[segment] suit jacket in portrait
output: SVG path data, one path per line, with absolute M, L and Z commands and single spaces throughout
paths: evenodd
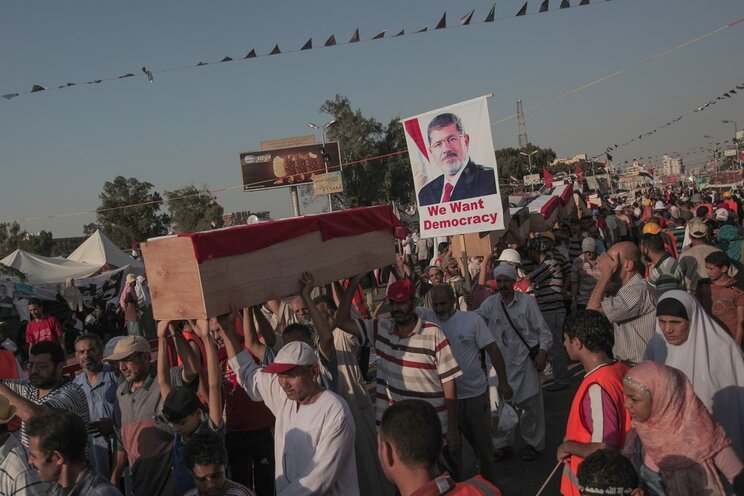
M 454 201 L 490 195 L 497 193 L 495 178 L 494 169 L 476 164 L 471 160 L 469 160 L 451 194 L 450 201 Z M 422 206 L 440 203 L 442 196 L 444 184 L 444 175 L 441 175 L 423 186 L 419 192 L 419 204 Z

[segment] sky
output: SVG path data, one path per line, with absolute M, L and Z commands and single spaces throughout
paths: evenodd
M 680 153 L 711 142 L 705 134 L 720 142 L 733 136 L 733 125 L 720 122 L 735 119 L 744 130 L 744 91 L 701 112 L 690 111 L 744 81 L 744 22 L 552 103 L 554 97 L 625 68 L 744 17 L 742 0 L 592 0 L 590 5 L 558 10 L 559 0 L 550 0 L 550 12 L 535 15 L 540 1 L 529 0 L 527 17 L 514 17 L 524 0 L 497 0 L 495 23 L 482 24 L 494 0 L 377 0 L 373 3 L 354 0 L 276 1 L 112 0 L 44 1 L 6 2 L 0 21 L 0 94 L 29 91 L 35 83 L 51 88 L 70 82 L 82 82 L 134 73 L 136 77 L 31 94 L 0 102 L 0 222 L 18 221 L 28 232 L 51 231 L 55 237 L 80 236 L 84 224 L 94 221 L 96 210 L 103 184 L 119 175 L 150 182 L 160 192 L 191 184 L 224 190 L 215 194 L 226 211 L 269 210 L 273 218 L 292 216 L 289 189 L 242 192 L 238 154 L 259 149 L 261 141 L 313 133 L 306 122 L 324 123 L 331 118 L 318 112 L 324 101 L 343 94 L 365 115 L 386 123 L 488 93 L 491 123 L 514 114 L 518 97 L 525 103 L 528 137 L 533 144 L 554 149 L 560 158 L 580 153 L 595 155 L 684 114 L 682 121 L 612 153 L 616 162 L 663 153 Z M 517 121 L 512 118 L 491 126 L 495 148 L 518 145 Z M 333 32 L 339 42 L 348 40 L 358 27 L 363 42 L 298 52 L 308 38 L 319 48 Z M 390 38 L 403 28 L 409 34 L 429 24 L 431 30 L 446 10 L 449 29 Z M 241 60 L 250 49 L 266 55 L 275 44 L 292 53 Z M 472 26 L 457 26 L 460 17 L 475 8 Z M 236 61 L 194 68 L 197 62 L 217 62 L 227 55 Z M 301 207 L 304 214 L 320 209 L 324 202 Z M 140 70 L 144 65 L 155 74 L 150 84 Z M 381 41 L 369 39 L 385 28 L 388 34 Z M 695 156 L 688 163 L 701 162 L 705 157 Z

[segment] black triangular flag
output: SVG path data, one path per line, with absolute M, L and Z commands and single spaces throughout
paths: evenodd
M 311 38 L 302 46 L 301 50 L 305 50 L 312 49 L 312 38 Z
M 219 61 L 222 62 L 226 62 L 233 61 L 233 59 L 229 56 L 225 56 L 224 58 Z
M 32 86 L 31 93 L 36 92 L 45 91 L 46 89 L 46 88 L 40 85 L 33 84 L 35 85 Z
M 539 13 L 547 12 L 549 9 L 549 0 L 544 0 L 541 5 L 539 9 Z
M 492 22 L 494 21 L 495 17 L 495 4 L 494 4 L 488 14 L 484 21 L 485 23 Z
M 434 29 L 436 30 L 446 28 L 446 12 L 445 12 L 437 24 Z
M 398 34 L 394 35 L 394 37 L 403 36 L 405 34 L 405 30 L 403 28 Z
M 359 30 L 357 28 L 349 41 L 349 43 L 353 43 L 361 41 L 360 40 Z
M 333 34 L 332 34 L 325 43 L 324 46 L 326 47 L 336 45 L 335 35 Z
M 589 5 L 590 4 L 590 0 L 581 0 L 579 4 L 581 6 L 585 5 Z
M 469 25 L 474 14 L 475 10 L 476 9 L 474 9 L 460 19 L 461 26 L 462 25 Z
M 522 16 L 526 15 L 528 2 L 525 2 L 525 3 L 515 16 Z
M 738 94 L 736 90 L 733 89 L 729 91 L 729 93 L 734 94 Z
M 246 59 L 251 58 L 255 58 L 257 55 L 254 48 L 243 58 Z
M 272 50 L 269 54 L 270 55 L 280 54 L 281 52 L 279 46 L 278 48 L 278 44 L 275 44 L 274 48 Z
M 117 77 L 120 79 L 132 77 L 134 77 L 134 74 L 132 73 L 128 73 L 124 75 Z M 70 85 L 70 83 L 67 84 Z
M 562 1 L 560 5 L 560 9 L 570 8 L 570 4 L 569 0 L 562 0 Z
M 612 161 L 613 159 L 612 155 L 608 154 L 606 154 L 606 155 L 608 161 Z
M 429 27 L 428 25 L 426 26 L 421 29 L 415 32 L 418 33 L 427 32 Z
M 1 97 L 7 100 L 9 100 L 11 99 L 19 96 L 19 93 L 11 93 L 7 94 L 1 95 Z
M 723 96 L 729 98 L 730 98 L 730 94 L 727 92 L 726 94 L 725 92 Z
M 198 62 L 196 66 L 198 67 L 208 65 L 208 63 L 202 62 Z
M 372 38 L 373 40 L 382 39 L 384 36 L 386 32 L 386 30 L 383 30 Z

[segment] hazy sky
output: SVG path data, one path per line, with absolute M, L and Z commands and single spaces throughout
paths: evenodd
M 239 153 L 257 149 L 261 141 L 311 133 L 307 121 L 326 122 L 318 110 L 324 101 L 341 93 L 365 114 L 386 122 L 488 93 L 491 122 L 513 114 L 519 97 L 527 108 L 744 17 L 742 0 L 592 0 L 592 5 L 556 11 L 561 0 L 551 0 L 551 12 L 391 39 L 403 27 L 409 33 L 429 24 L 432 28 L 445 10 L 451 26 L 470 9 L 475 9 L 474 21 L 482 21 L 494 2 L 481 0 L 271 1 L 223 0 L 216 2 L 177 0 L 115 2 L 111 0 L 5 2 L 0 20 L 0 94 L 29 90 L 34 83 L 49 87 L 134 73 L 136 78 L 33 94 L 0 101 L 0 222 L 18 220 L 28 231 L 51 230 L 56 237 L 81 235 L 83 225 L 96 219 L 94 215 L 65 215 L 97 208 L 102 184 L 120 174 L 152 182 L 160 192 L 192 183 L 217 188 L 240 186 Z M 732 137 L 734 129 L 720 120 L 735 119 L 744 130 L 744 93 L 690 116 L 689 111 L 744 81 L 743 23 L 685 48 L 526 114 L 529 141 L 567 156 L 579 153 L 599 154 L 609 144 L 620 143 L 685 114 L 683 121 L 613 153 L 616 162 L 659 153 L 681 153 L 706 143 L 705 134 L 720 140 Z M 288 188 L 247 193 L 238 188 L 216 194 L 226 211 L 269 210 L 275 218 L 292 215 Z M 239 61 L 252 48 L 267 54 L 276 42 L 284 50 L 298 50 L 310 36 L 318 48 L 332 32 L 339 41 L 347 41 L 358 27 L 364 41 L 387 27 L 386 39 Z M 513 118 L 491 127 L 495 148 L 517 145 L 517 123 Z M 496 18 L 516 14 L 524 0 L 497 0 Z M 158 73 L 164 69 L 218 61 L 229 54 L 236 62 Z M 156 72 L 153 84 L 141 74 L 142 65 Z M 528 13 L 537 12 L 539 1 L 529 0 Z

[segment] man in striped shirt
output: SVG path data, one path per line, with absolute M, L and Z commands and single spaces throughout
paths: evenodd
M 637 246 L 630 242 L 621 242 L 612 246 L 609 251 L 598 259 L 598 266 L 601 274 L 587 304 L 587 309 L 602 312 L 614 326 L 615 342 L 613 349 L 614 358 L 634 363 L 640 363 L 643 359 L 648 342 L 655 332 L 656 318 L 655 314 L 657 298 L 656 292 L 648 285 L 639 272 L 642 268 L 641 255 Z M 619 288 L 615 294 L 605 297 L 605 292 L 612 283 L 616 284 Z
M 86 425 L 90 422 L 88 404 L 83 390 L 76 384 L 65 379 L 61 373 L 65 364 L 65 355 L 61 346 L 56 341 L 44 341 L 31 346 L 28 367 L 28 379 L 0 381 L 0 395 L 7 397 L 10 402 L 17 410 L 17 414 L 22 420 L 22 443 L 28 449 L 28 437 L 26 431 L 26 424 L 32 417 L 46 412 L 51 408 L 71 411 L 80 417 Z
M 430 403 L 437 410 L 450 452 L 459 452 L 461 445 L 458 423 L 456 386 L 454 379 L 462 374 L 443 330 L 434 323 L 424 321 L 418 317 L 415 311 L 415 285 L 408 279 L 398 280 L 389 286 L 387 294 L 390 304 L 391 319 L 355 320 L 350 316 L 352 294 L 361 279 L 355 275 L 343 296 L 336 318 L 337 327 L 370 343 L 378 354 L 376 404 L 376 423 L 380 424 L 383 413 L 387 407 L 404 399 L 421 399 Z
M 35 471 L 28 463 L 26 451 L 16 437 L 8 432 L 7 425 L 15 416 L 16 410 L 4 396 L 0 395 L 0 495 L 17 496 L 41 496 L 47 493 L 48 484 L 42 483 Z
M 545 321 L 551 329 L 553 340 L 549 355 L 553 371 L 554 383 L 546 388 L 547 391 L 559 391 L 568 387 L 567 356 L 562 340 L 563 324 L 566 314 L 564 299 L 564 282 L 563 271 L 560 263 L 551 256 L 552 241 L 543 235 L 529 240 L 528 247 L 530 258 L 538 265 L 528 276 L 534 287 L 534 294 L 539 308 Z

